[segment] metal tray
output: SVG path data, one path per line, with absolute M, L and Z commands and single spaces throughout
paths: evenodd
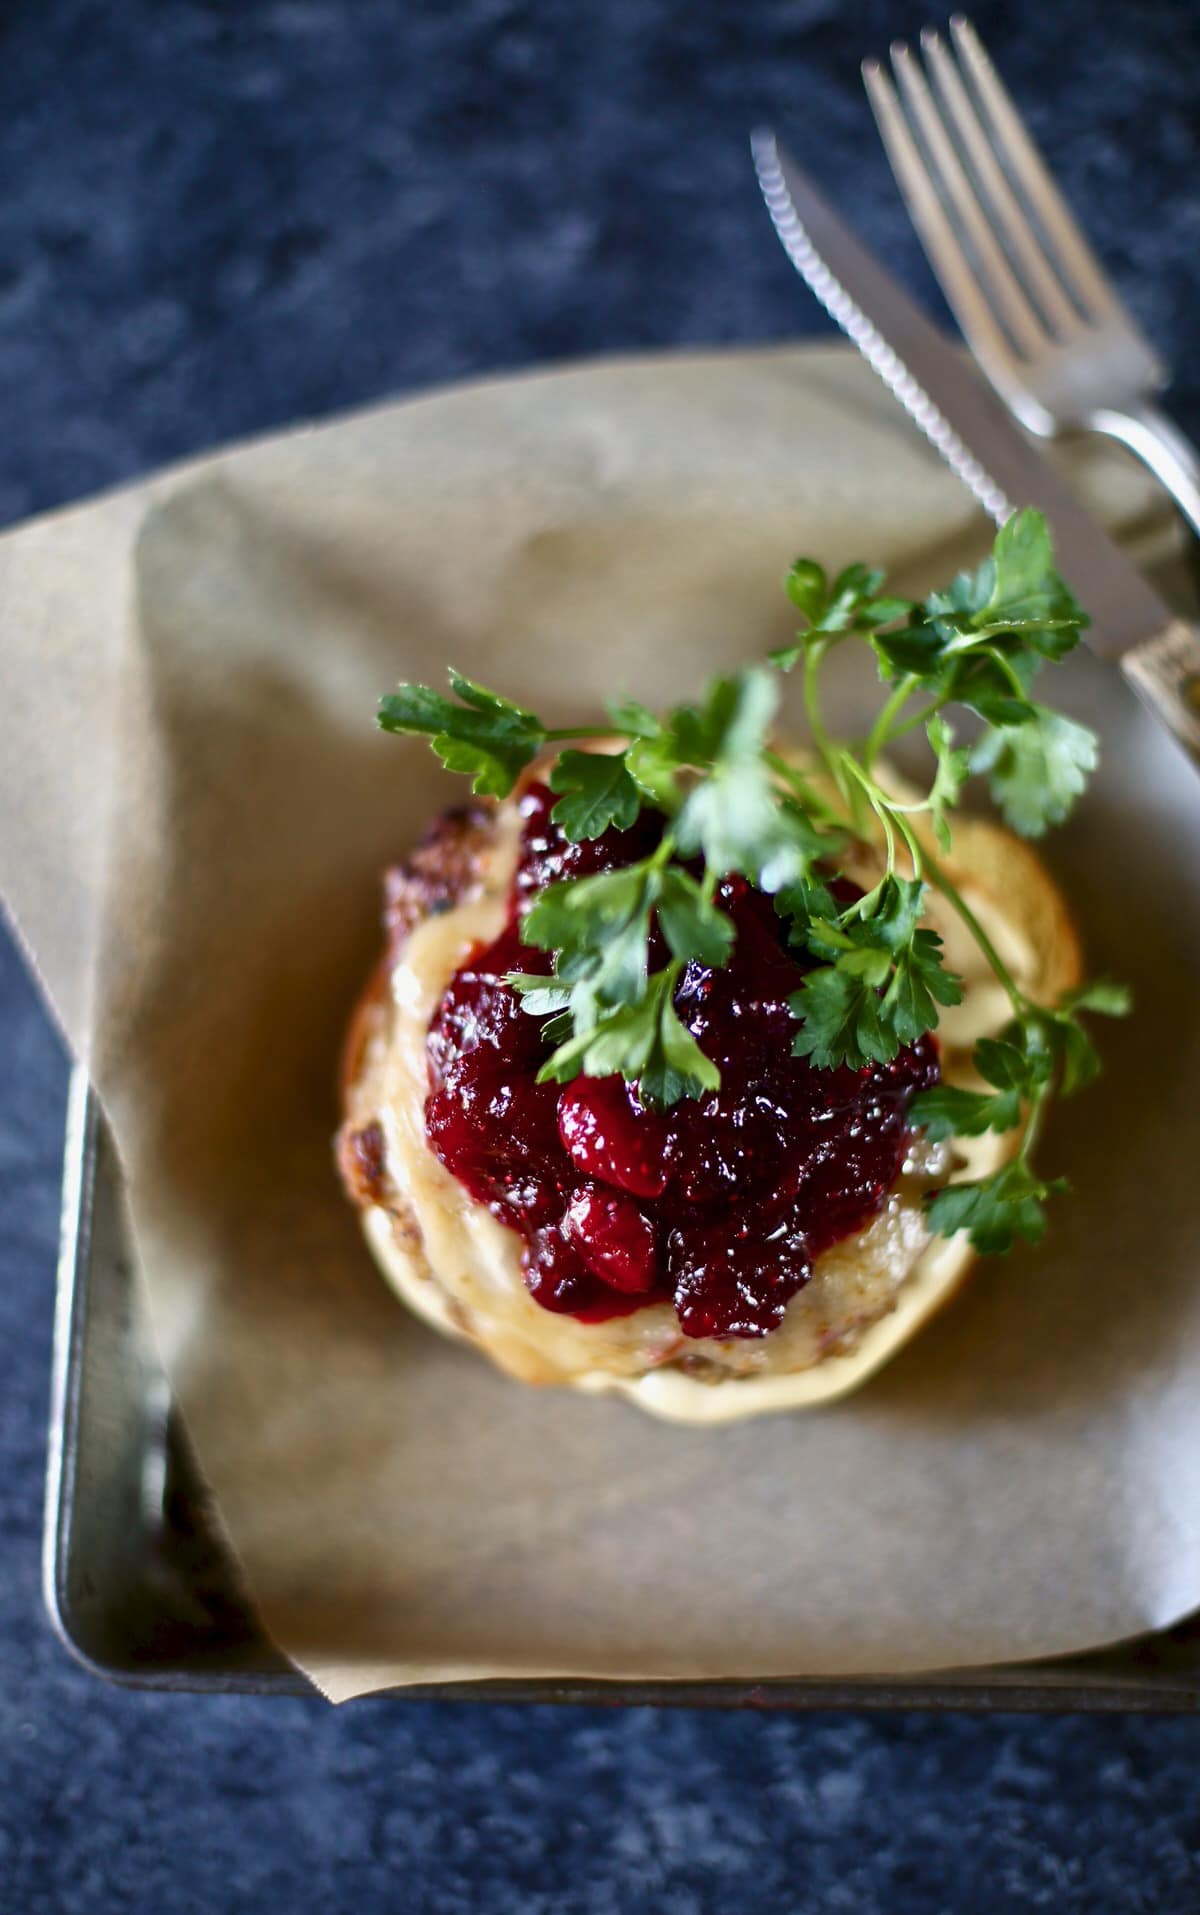
M 136 1688 L 313 1694 L 312 1687 L 265 1638 L 217 1534 L 210 1508 L 153 1347 L 127 1244 L 113 1147 L 84 1072 L 75 1071 L 68 1108 L 44 1543 L 44 1594 L 51 1621 L 67 1649 L 92 1672 Z M 396 1696 L 623 1704 L 649 1703 L 773 1709 L 864 1708 L 1200 1711 L 1200 1614 L 1173 1629 L 1107 1650 L 1043 1663 L 912 1676 L 691 1684 L 534 1680 L 427 1685 L 394 1691 Z

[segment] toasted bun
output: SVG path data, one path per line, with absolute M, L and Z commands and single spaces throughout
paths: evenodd
M 469 1197 L 429 1150 L 424 1137 L 424 1036 L 433 1010 L 469 947 L 498 930 L 516 852 L 516 810 L 500 805 L 444 820 L 411 863 L 389 878 L 390 948 L 352 1020 L 343 1066 L 344 1122 L 337 1147 L 344 1182 L 362 1211 L 366 1237 L 386 1278 L 414 1314 L 443 1333 L 475 1343 L 511 1374 L 529 1382 L 560 1383 L 593 1393 L 616 1391 L 658 1417 L 684 1423 L 711 1423 L 831 1402 L 866 1382 L 959 1289 L 975 1257 L 964 1236 L 930 1239 L 922 1219 L 922 1180 L 984 1176 L 1005 1162 L 1014 1140 L 990 1135 L 955 1143 L 952 1164 L 918 1162 L 871 1224 L 818 1259 L 811 1282 L 791 1301 L 780 1329 L 753 1344 L 684 1340 L 669 1305 L 657 1304 L 610 1324 L 585 1324 L 543 1311 L 521 1282 L 519 1240 Z M 1051 1004 L 1080 979 L 1079 940 L 1061 896 L 1031 848 L 991 822 L 962 818 L 942 862 L 1029 997 Z M 944 1013 L 939 1030 L 945 1079 L 971 1084 L 970 1050 L 977 1038 L 1007 1022 L 1008 1002 L 959 919 L 935 895 L 928 918 L 945 940 L 947 963 L 966 979 L 963 1003 Z M 870 882 L 875 870 L 869 850 L 852 874 Z

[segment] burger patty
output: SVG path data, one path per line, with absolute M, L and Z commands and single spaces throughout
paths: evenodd
M 542 1311 L 529 1296 L 521 1279 L 519 1238 L 495 1224 L 435 1160 L 421 1136 L 421 1172 L 437 1171 L 464 1224 L 453 1271 L 434 1251 L 420 1222 L 418 1195 L 410 1186 L 414 1110 L 422 1109 L 427 1088 L 413 1061 L 397 1072 L 398 1000 L 410 995 L 407 956 L 415 934 L 475 900 L 508 892 L 508 844 L 500 827 L 509 809 L 485 801 L 437 817 L 411 856 L 388 870 L 384 881 L 386 949 L 353 1019 L 343 1058 L 344 1121 L 336 1139 L 337 1162 L 349 1197 L 362 1210 L 375 1251 L 396 1247 L 409 1284 L 391 1278 L 412 1303 L 417 1293 L 436 1308 L 425 1311 L 484 1346 L 503 1367 L 532 1381 L 575 1381 L 604 1372 L 629 1378 L 667 1363 L 703 1381 L 804 1368 L 854 1343 L 865 1328 L 892 1308 L 899 1285 L 927 1241 L 920 1214 L 920 1193 L 932 1166 L 915 1163 L 873 1225 L 820 1256 L 812 1284 L 794 1300 L 780 1329 L 753 1346 L 683 1338 L 670 1305 L 654 1304 L 612 1324 L 586 1324 Z M 395 1106 L 398 1081 L 408 1106 L 409 1170 L 388 1150 L 388 1106 Z M 474 1282 L 472 1232 L 490 1224 L 488 1276 Z M 497 1281 L 495 1237 L 511 1241 L 511 1277 Z M 437 999 L 421 1013 L 427 1021 L 437 1006 Z

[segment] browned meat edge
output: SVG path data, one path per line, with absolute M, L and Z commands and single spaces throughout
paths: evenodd
M 453 908 L 480 885 L 492 839 L 496 807 L 485 799 L 449 809 L 436 817 L 408 858 L 388 868 L 383 878 L 385 950 L 352 1014 L 341 1056 L 340 1081 L 344 1120 L 335 1140 L 335 1156 L 340 1175 L 350 1200 L 363 1209 L 380 1204 L 397 1209 L 397 1194 L 390 1189 L 386 1175 L 383 1132 L 377 1120 L 354 1111 L 354 1093 L 363 1065 L 365 1050 L 381 1019 L 391 973 L 412 931 L 425 919 Z

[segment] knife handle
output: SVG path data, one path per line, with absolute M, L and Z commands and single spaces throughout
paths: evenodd
M 1200 634 L 1184 620 L 1176 619 L 1157 635 L 1130 648 L 1121 659 L 1122 668 L 1140 698 L 1152 712 L 1174 734 L 1200 769 Z

